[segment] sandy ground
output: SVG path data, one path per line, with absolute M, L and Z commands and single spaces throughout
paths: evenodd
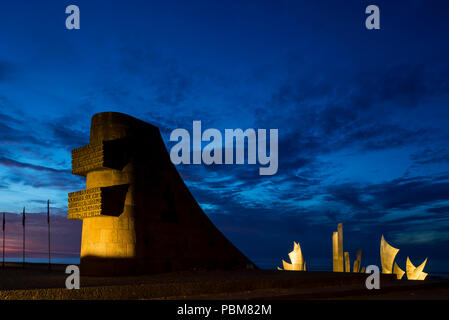
M 286 300 L 309 299 L 385 299 L 389 300 L 404 299 L 440 299 L 449 300 L 449 280 L 431 279 L 424 281 L 400 281 L 388 276 L 381 277 L 381 290 L 367 290 L 364 285 L 367 276 L 363 274 L 349 274 L 325 272 L 293 272 L 262 270 L 208 271 L 192 271 L 128 277 L 81 277 L 81 290 L 69 290 L 65 288 L 65 265 L 53 266 L 51 271 L 44 265 L 27 265 L 23 268 L 17 263 L 0 270 L 0 299 L 52 300 L 57 299 L 87 299 L 91 300 L 104 299 L 112 300 L 130 299 L 134 300 L 147 299 L 246 299 L 268 300 L 279 299 Z

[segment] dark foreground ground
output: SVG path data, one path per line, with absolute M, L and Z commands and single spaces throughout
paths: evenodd
M 53 266 L 50 272 L 45 265 L 28 265 L 23 269 L 20 264 L 10 264 L 5 268 L 0 270 L 0 299 L 140 299 L 255 299 L 260 300 L 271 299 L 381 299 L 386 300 L 406 299 L 442 299 L 449 300 L 449 280 L 430 278 L 424 281 L 395 280 L 392 276 L 382 276 L 380 290 L 366 290 L 365 285 L 366 274 L 354 274 L 323 272 L 306 272 L 259 270 L 214 271 L 179 272 L 131 277 L 81 277 L 81 290 L 69 290 L 65 288 L 65 265 Z

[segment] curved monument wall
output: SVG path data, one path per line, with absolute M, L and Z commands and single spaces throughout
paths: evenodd
M 94 115 L 92 119 L 89 145 L 72 151 L 72 173 L 86 177 L 86 190 L 69 194 L 69 219 L 83 219 L 80 269 L 83 274 L 100 275 L 130 274 L 156 272 L 163 272 L 201 268 L 213 269 L 234 268 L 244 268 L 252 264 L 212 223 L 204 213 L 188 190 L 169 157 L 158 128 L 145 122 L 121 113 L 107 112 Z

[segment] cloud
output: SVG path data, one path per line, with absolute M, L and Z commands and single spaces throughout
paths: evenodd
M 449 200 L 449 182 L 433 181 L 430 179 L 419 179 L 411 180 L 397 179 L 390 182 L 371 186 L 364 190 L 373 197 L 373 202 L 380 204 L 385 209 L 407 209 L 437 202 Z
M 24 168 L 31 169 L 37 171 L 41 171 L 53 173 L 69 173 L 72 171 L 68 170 L 64 170 L 56 169 L 48 167 L 26 163 L 2 157 L 0 157 L 0 165 L 2 165 L 8 167 Z
M 14 73 L 15 68 L 13 64 L 9 63 L 10 62 L 0 60 L 0 83 L 7 81 L 11 79 Z
M 449 201 L 449 182 L 423 177 L 416 177 L 414 178 L 401 178 L 377 184 L 368 183 L 364 184 L 355 184 L 347 183 L 331 186 L 327 188 L 326 200 L 342 204 L 359 211 L 374 211 L 378 210 L 379 214 L 388 210 L 399 209 L 406 210 L 434 204 L 443 201 Z
M 374 71 L 353 74 L 349 73 L 342 76 L 339 82 L 331 76 L 322 79 L 317 77 L 307 78 L 300 76 L 295 80 L 289 80 L 285 84 L 281 84 L 273 93 L 265 108 L 257 108 L 258 126 L 270 125 L 272 127 L 281 127 L 290 134 L 296 134 L 298 140 L 297 144 L 314 142 L 311 147 L 321 146 L 319 151 L 326 152 L 331 150 L 336 151 L 343 148 L 353 147 L 365 150 L 378 150 L 419 143 L 431 133 L 425 128 L 410 128 L 396 118 L 396 114 L 401 113 L 401 108 L 416 107 L 423 101 L 449 93 L 447 82 L 441 81 L 446 70 L 428 70 L 425 66 L 409 64 L 400 64 L 379 68 Z M 393 102 L 395 106 L 394 114 L 386 111 L 385 106 Z M 286 123 L 293 124 L 286 127 Z
M 68 127 L 71 122 L 68 118 L 64 118 L 57 121 L 49 124 L 53 134 L 51 138 L 55 141 L 66 150 L 70 150 L 81 147 L 89 143 L 89 132 L 75 128 Z
M 425 149 L 417 152 L 410 155 L 410 158 L 418 164 L 424 164 L 445 163 L 449 163 L 449 152 L 447 149 L 443 148 L 434 149 L 430 148 L 425 148 Z
M 4 113 L 0 113 L 0 135 L 2 138 L 0 142 L 3 145 L 8 144 L 12 145 L 22 143 L 20 144 L 29 143 L 39 145 L 43 143 L 33 135 L 28 125 L 24 122 Z
M 368 247 L 377 249 L 379 233 L 396 234 L 412 231 L 421 223 L 433 228 L 447 225 L 448 181 L 443 177 L 430 173 L 424 178 L 411 166 L 407 176 L 395 177 L 401 169 L 393 169 L 381 177 L 371 178 L 361 170 L 352 176 L 353 168 L 362 165 L 380 167 L 374 160 L 366 164 L 360 159 L 342 164 L 351 174 L 341 174 L 338 158 L 342 153 L 356 155 L 399 150 L 417 164 L 447 164 L 447 150 L 436 147 L 448 142 L 442 138 L 446 129 L 435 124 L 435 118 L 443 119 L 444 108 L 434 108 L 427 101 L 445 105 L 448 91 L 447 64 L 434 68 L 412 62 L 416 57 L 392 63 L 372 61 L 362 69 L 352 54 L 344 61 L 332 61 L 334 55 L 308 39 L 311 50 L 323 50 L 325 54 L 317 53 L 319 64 L 300 47 L 285 47 L 285 52 L 299 57 L 296 61 L 274 62 L 283 58 L 267 47 L 265 52 L 257 51 L 253 59 L 236 63 L 235 57 L 251 56 L 239 46 L 228 45 L 225 38 L 217 40 L 220 47 L 238 50 L 213 57 L 207 53 L 212 43 L 200 49 L 204 62 L 193 58 L 196 49 L 190 47 L 187 54 L 179 50 L 169 57 L 173 50 L 162 47 L 160 52 L 143 42 L 119 42 L 120 50 L 98 51 L 99 61 L 86 50 L 85 66 L 77 64 L 68 79 L 87 86 L 77 92 L 75 107 L 51 106 L 65 111 L 39 122 L 33 121 L 34 112 L 39 119 L 42 106 L 30 100 L 30 112 L 21 105 L 13 111 L 0 97 L 0 163 L 5 170 L 1 186 L 32 190 L 25 201 L 34 205 L 46 205 L 39 198 L 37 188 L 41 194 L 58 191 L 60 206 L 53 211 L 59 215 L 64 216 L 66 191 L 83 189 L 83 179 L 71 175 L 69 168 L 70 150 L 88 143 L 90 118 L 94 111 L 103 108 L 126 112 L 159 126 L 166 143 L 169 133 L 176 128 L 190 126 L 193 120 L 201 120 L 225 128 L 248 125 L 258 128 L 279 128 L 279 172 L 273 177 L 258 176 L 258 166 L 177 166 L 193 194 L 214 222 L 237 243 L 256 255 L 280 259 L 280 252 L 288 252 L 292 240 L 300 240 L 307 254 L 328 254 L 331 233 L 339 222 L 344 222 L 350 240 L 351 231 L 361 230 L 360 241 L 373 237 L 377 241 Z M 0 62 L 0 83 L 13 77 L 13 66 Z M 421 229 L 428 243 L 439 240 L 442 234 L 439 229 L 430 236 L 429 230 Z M 49 69 L 48 80 L 60 74 L 51 74 L 52 70 L 64 70 L 65 63 Z M 50 89 L 58 94 L 68 92 L 56 84 Z M 61 234 L 79 232 L 61 226 Z M 320 31 L 314 30 L 313 38 L 319 39 Z M 432 222 L 440 222 L 440 226 L 432 226 Z
M 118 55 L 113 66 L 113 72 L 117 72 L 122 77 L 128 77 L 131 83 L 138 83 L 139 89 L 143 86 L 146 98 L 151 97 L 155 104 L 166 106 L 176 107 L 187 101 L 192 94 L 193 77 L 195 76 L 195 72 L 191 70 L 188 72 L 183 69 L 175 58 L 171 58 L 162 55 L 150 48 L 132 48 L 124 47 L 117 51 Z M 127 96 L 129 102 L 129 97 L 137 91 L 131 86 L 124 88 L 121 83 L 119 90 L 114 90 L 112 95 L 117 95 L 117 92 L 121 92 L 121 96 Z M 138 95 L 143 95 L 141 90 Z
M 427 209 L 428 212 L 442 214 L 447 214 L 449 217 L 449 206 L 439 206 L 435 207 L 432 207 Z
M 399 108 L 412 108 L 416 107 L 421 103 L 436 95 L 448 94 L 449 87 L 445 81 L 441 81 L 447 73 L 448 67 L 429 68 L 429 66 L 421 64 L 404 63 L 400 64 L 387 65 L 374 71 L 368 71 L 359 73 L 356 78 L 359 85 L 356 86 L 358 94 L 356 95 L 354 101 L 365 102 L 359 106 L 372 107 L 379 103 L 392 102 Z

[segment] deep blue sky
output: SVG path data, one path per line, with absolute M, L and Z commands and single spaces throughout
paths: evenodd
M 104 111 L 122 111 L 159 126 L 169 149 L 173 144 L 167 140 L 170 132 L 179 127 L 191 130 L 192 120 L 201 120 L 204 128 L 279 128 L 279 172 L 274 176 L 258 176 L 258 166 L 177 166 L 187 185 L 206 213 L 225 235 L 260 266 L 273 268 L 285 260 L 295 241 L 300 241 L 309 269 L 331 267 L 331 236 L 339 221 L 344 223 L 345 247 L 353 257 L 357 248 L 364 249 L 363 264 L 379 264 L 379 245 L 381 234 L 393 245 L 401 249 L 399 256 L 402 268 L 407 255 L 416 265 L 429 256 L 427 271 L 449 270 L 449 145 L 448 106 L 449 84 L 449 3 L 445 1 L 188 1 L 17 1 L 0 4 L 0 210 L 18 214 L 24 205 L 32 213 L 44 212 L 46 198 L 51 198 L 53 214 L 66 216 L 67 193 L 84 189 L 84 180 L 70 174 L 71 149 L 87 144 L 91 115 Z M 79 250 L 80 224 L 69 222 L 64 229 L 66 241 L 60 249 L 61 255 Z M 365 7 L 370 4 L 379 5 L 381 13 L 381 30 L 370 31 L 365 28 Z M 65 6 L 77 4 L 81 11 L 81 30 L 65 30 Z

